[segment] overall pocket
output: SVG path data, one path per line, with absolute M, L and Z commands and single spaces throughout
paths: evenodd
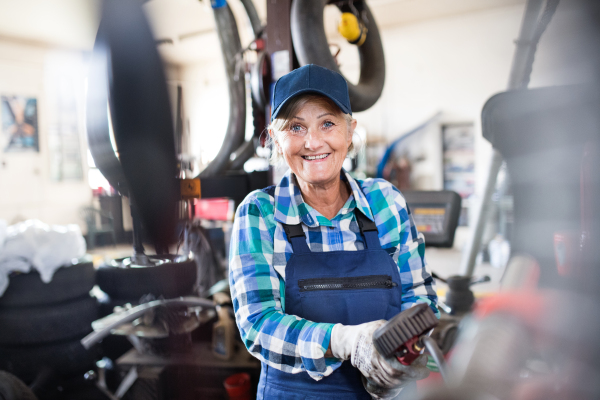
M 392 279 L 391 275 L 369 275 L 353 277 L 315 278 L 298 280 L 299 293 L 302 305 L 303 317 L 313 322 L 339 323 L 353 325 L 385 318 L 393 295 L 394 290 L 398 290 L 398 286 Z
M 302 279 L 298 281 L 299 288 L 300 292 L 310 291 L 333 290 L 348 290 L 371 289 L 390 289 L 398 285 L 392 281 L 392 277 L 388 275 L 368 275 L 370 276 L 347 277 L 325 278 Z

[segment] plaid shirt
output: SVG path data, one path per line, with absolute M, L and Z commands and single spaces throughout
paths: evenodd
M 382 248 L 389 253 L 399 268 L 402 290 L 402 311 L 418 303 L 428 303 L 436 313 L 437 298 L 434 283 L 424 258 L 424 241 L 417 231 L 403 196 L 393 185 L 382 179 L 355 180 L 343 170 L 340 177 L 349 183 L 352 192 L 346 203 L 333 219 L 329 220 L 303 201 L 300 190 L 289 170 L 276 187 L 274 198 L 262 191 L 251 192 L 237 209 L 231 237 L 229 278 L 236 320 L 243 341 L 249 351 L 260 360 L 277 369 L 292 373 L 306 371 L 315 381 L 329 375 L 342 364 L 340 360 L 323 357 L 329 345 L 333 324 L 313 322 L 285 313 L 285 266 L 293 251 L 291 245 L 287 240 L 281 223 L 293 225 L 301 222 L 311 252 L 352 251 L 365 249 L 365 245 L 353 212 L 355 208 L 376 223 Z

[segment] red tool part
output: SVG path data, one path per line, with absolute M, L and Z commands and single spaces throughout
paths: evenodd
M 373 343 L 378 352 L 385 357 L 395 356 L 402 365 L 410 365 L 419 355 L 424 346 L 421 342 L 422 337 L 427 335 L 432 329 L 438 325 L 439 321 L 429 306 L 425 304 L 417 304 L 417 305 L 400 313 L 376 330 L 373 335 Z

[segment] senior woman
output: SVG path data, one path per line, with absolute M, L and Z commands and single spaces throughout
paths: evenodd
M 434 284 L 424 260 L 424 242 L 419 238 L 403 196 L 394 186 L 382 179 L 355 180 L 341 168 L 345 158 L 354 151 L 352 139 L 357 122 L 352 117 L 346 81 L 340 74 L 315 65 L 308 65 L 281 76 L 274 88 L 271 123 L 268 129 L 273 146 L 273 161 L 284 160 L 290 168 L 278 185 L 252 192 L 237 209 L 230 246 L 230 284 L 237 324 L 243 341 L 249 351 L 263 363 L 257 397 L 261 399 L 345 399 L 394 398 L 407 384 L 427 376 L 426 357 L 422 356 L 410 366 L 404 366 L 392 359 L 383 359 L 373 347 L 372 334 L 384 321 L 417 303 L 428 303 L 437 314 Z

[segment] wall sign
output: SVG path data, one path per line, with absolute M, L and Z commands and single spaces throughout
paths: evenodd
M 30 151 L 39 152 L 38 131 L 37 98 L 18 96 L 1 96 L 1 124 L 2 130 L 0 140 L 1 146 L 4 152 L 21 152 Z

